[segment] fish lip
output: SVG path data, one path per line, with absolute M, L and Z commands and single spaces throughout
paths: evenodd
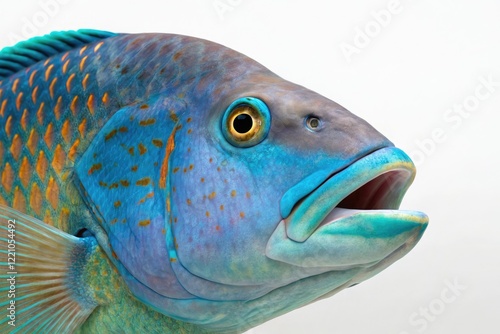
M 393 147 L 385 147 L 367 154 L 341 169 L 326 177 L 320 185 L 296 202 L 289 215 L 285 219 L 287 235 L 291 240 L 298 242 L 304 242 L 320 227 L 350 216 L 328 217 L 336 208 L 344 208 L 370 211 L 375 210 L 397 210 L 407 190 L 413 181 L 416 173 L 415 166 L 409 157 L 400 149 Z M 415 221 L 422 221 L 423 217 L 415 217 Z M 335 191 L 335 187 L 343 189 Z

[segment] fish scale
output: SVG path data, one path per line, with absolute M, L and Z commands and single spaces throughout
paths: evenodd
M 98 57 L 98 51 L 104 42 L 98 42 L 93 45 L 88 46 L 47 59 L 16 75 L 1 81 L 0 85 L 1 113 L 2 124 L 6 124 L 0 131 L 0 138 L 3 147 L 2 154 L 3 167 L 1 171 L 3 187 L 0 188 L 0 202 L 27 213 L 65 230 L 68 229 L 68 217 L 71 212 L 71 203 L 63 183 L 70 176 L 71 170 L 78 155 L 89 143 L 96 128 L 106 114 L 101 111 L 110 103 L 109 98 L 103 99 L 104 94 L 100 94 L 95 80 L 89 79 L 95 76 L 95 70 L 89 64 L 93 57 Z

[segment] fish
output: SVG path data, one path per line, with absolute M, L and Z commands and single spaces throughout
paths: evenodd
M 52 33 L 24 41 L 0 51 L 0 199 L 1 303 L 0 333 L 241 333 L 271 319 L 324 298 L 369 279 L 408 253 L 420 240 L 428 224 L 428 216 L 418 211 L 398 209 L 417 172 L 411 159 L 371 125 L 332 100 L 282 78 L 241 53 L 209 41 L 181 35 L 157 33 L 126 34 L 84 29 Z

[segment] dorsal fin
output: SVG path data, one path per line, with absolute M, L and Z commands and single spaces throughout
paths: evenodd
M 75 31 L 53 32 L 47 35 L 39 37 L 35 37 L 28 40 L 20 42 L 12 47 L 5 47 L 0 52 L 0 79 L 6 78 L 38 62 L 55 55 L 98 40 L 118 35 L 110 32 L 88 29 L 82 29 Z

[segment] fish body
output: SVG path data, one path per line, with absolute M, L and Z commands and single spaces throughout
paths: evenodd
M 11 301 L 41 305 L 26 311 L 18 307 L 16 327 L 7 313 L 0 321 L 0 327 L 18 330 L 104 332 L 241 332 L 270 319 L 369 278 L 407 253 L 419 240 L 428 222 L 421 212 L 396 210 L 416 173 L 410 159 L 370 125 L 331 100 L 281 78 L 248 57 L 214 43 L 190 37 L 164 34 L 118 34 L 84 30 L 75 32 L 58 33 L 25 42 L 0 53 L 0 160 L 1 164 L 0 211 L 4 230 L 12 230 L 6 222 L 13 221 L 19 235 L 18 249 L 30 248 L 18 258 L 19 299 L 1 300 L 3 306 Z M 41 260 L 34 250 L 48 249 L 47 258 Z M 0 238 L 4 250 L 14 237 Z M 48 276 L 61 281 L 54 287 L 48 283 Z

